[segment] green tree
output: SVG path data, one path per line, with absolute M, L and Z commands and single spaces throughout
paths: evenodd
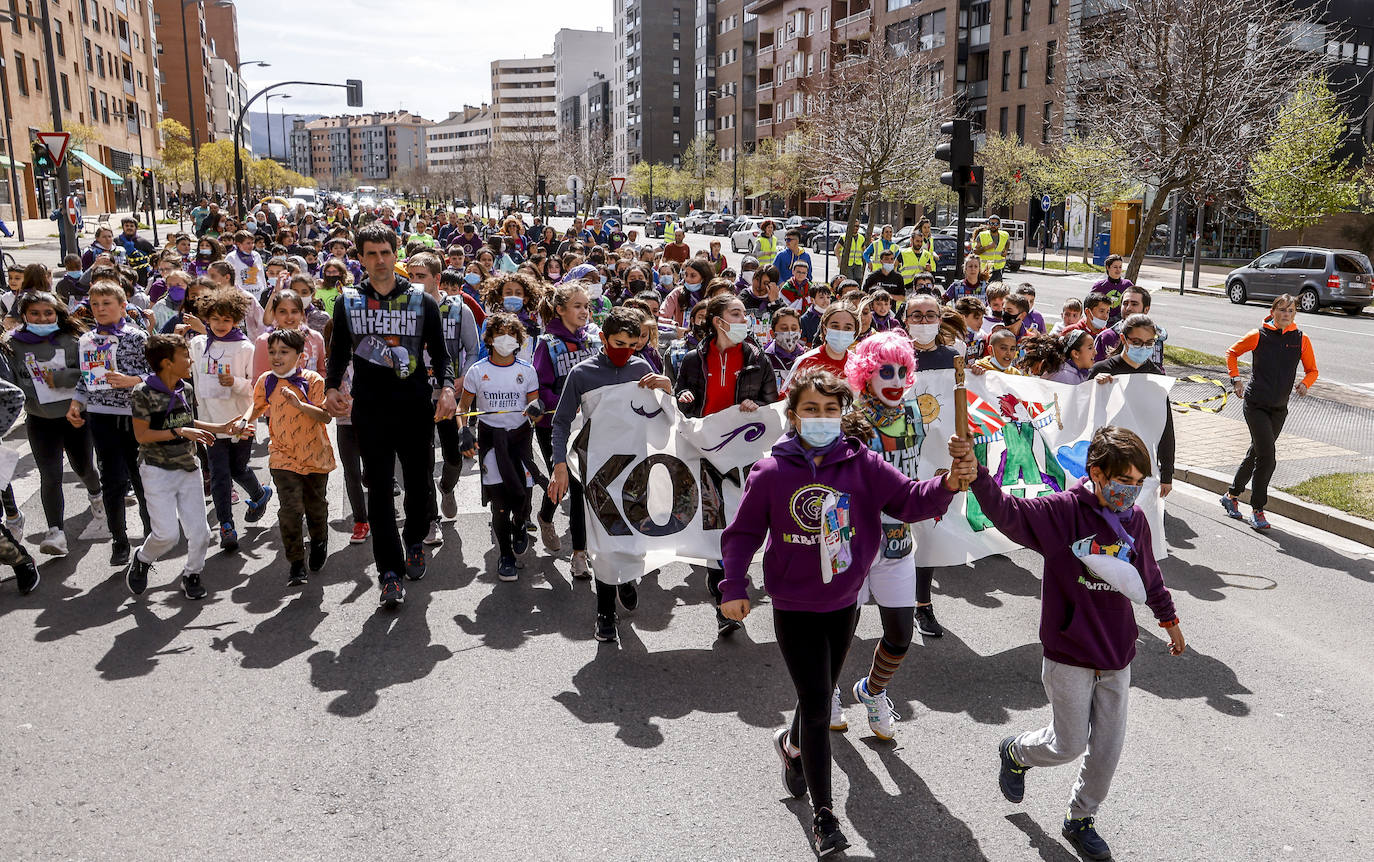
M 1341 109 L 1324 76 L 1311 76 L 1301 81 L 1282 109 L 1265 146 L 1250 160 L 1245 197 L 1246 204 L 1274 228 L 1297 230 L 1300 244 L 1306 230 L 1327 216 L 1354 207 L 1359 199 L 1358 185 L 1350 180 L 1351 163 L 1349 158 L 1339 158 L 1338 153 L 1350 119 Z
M 1033 178 L 1043 159 L 1037 151 L 1013 138 L 990 132 L 974 161 L 985 167 L 983 201 L 986 212 L 1010 208 L 1029 200 L 1036 190 L 1033 186 Z

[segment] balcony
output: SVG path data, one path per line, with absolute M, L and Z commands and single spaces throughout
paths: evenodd
M 771 93 L 774 87 L 774 82 L 768 81 L 769 82 L 762 83 L 757 86 L 756 93 L 761 96 L 766 96 Z
M 834 27 L 837 40 L 861 39 L 868 38 L 872 32 L 872 9 L 870 8 L 836 21 Z
M 775 45 L 771 43 L 765 46 L 760 46 L 757 51 L 756 57 L 756 61 L 759 66 L 770 66 L 774 64 L 775 54 Z
M 861 64 L 865 61 L 864 55 L 856 55 L 840 61 L 833 66 L 837 70 L 844 69 Z
M 772 117 L 761 118 L 756 121 L 756 128 L 763 129 L 770 127 L 773 122 Z

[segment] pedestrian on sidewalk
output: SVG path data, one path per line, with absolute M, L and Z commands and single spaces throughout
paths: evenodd
M 1251 499 L 1252 517 L 1246 521 L 1257 531 L 1271 528 L 1265 516 L 1269 483 L 1276 465 L 1276 442 L 1286 420 L 1291 392 L 1303 397 L 1319 377 L 1310 339 L 1295 325 L 1296 303 L 1292 295 L 1284 294 L 1272 300 L 1270 313 L 1259 329 L 1253 330 L 1227 350 L 1227 363 L 1233 390 L 1244 399 L 1243 415 L 1251 435 L 1251 445 L 1235 476 L 1231 487 L 1220 501 L 1230 518 L 1241 519 L 1238 499 L 1252 479 Z M 1239 373 L 1237 359 L 1245 353 L 1254 353 L 1250 383 L 1245 387 Z M 1300 360 L 1306 373 L 1295 385 L 1296 369 Z

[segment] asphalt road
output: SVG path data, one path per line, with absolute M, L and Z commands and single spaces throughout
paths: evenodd
M 567 558 L 531 551 L 519 583 L 498 583 L 486 520 L 471 472 L 460 483 L 460 515 L 400 613 L 378 611 L 368 546 L 347 546 L 341 481 L 331 476 L 334 556 L 306 588 L 287 589 L 272 520 L 246 530 L 240 554 L 212 556 L 204 574 L 210 597 L 192 604 L 172 590 L 181 559 L 160 561 L 145 596 L 133 600 L 105 561 L 107 550 L 75 542 L 70 558 L 44 561 L 41 590 L 21 599 L 10 580 L 0 586 L 0 758 L 7 774 L 0 816 L 0 857 L 7 860 L 444 859 L 579 860 L 808 859 L 806 804 L 783 800 L 769 734 L 788 717 L 793 697 L 777 653 L 766 600 L 734 640 L 717 642 L 704 583 L 676 564 L 642 584 L 640 609 L 623 617 L 619 647 L 592 641 L 594 598 L 588 583 L 570 581 Z M 1224 518 L 1212 497 L 1181 487 L 1171 499 L 1166 532 L 1174 554 L 1164 565 L 1191 648 L 1173 659 L 1148 613 L 1141 613 L 1128 744 L 1099 825 L 1121 860 L 1358 859 L 1374 856 L 1369 830 L 1368 717 L 1374 709 L 1373 632 L 1374 553 L 1276 517 L 1274 533 L 1262 537 Z M 881 744 L 859 727 L 860 709 L 849 706 L 850 731 L 834 735 L 836 799 L 857 860 L 1074 860 L 1057 833 L 1073 778 L 1072 768 L 1032 771 L 1025 805 L 1008 805 L 996 791 L 996 744 L 1005 735 L 1047 721 L 1036 635 L 1039 559 L 1020 552 L 938 574 L 936 606 L 949 635 L 915 645 L 891 690 L 903 719 L 896 744 Z M 33 547 L 42 528 L 33 461 L 25 454 L 15 484 Z M 864 614 L 844 680 L 863 674 L 880 629 L 872 609 Z M 68 483 L 68 526 L 74 536 L 88 519 L 82 494 Z M 26 452 L 21 431 L 6 442 Z

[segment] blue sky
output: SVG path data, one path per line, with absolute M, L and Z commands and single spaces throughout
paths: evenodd
M 612 0 L 406 0 L 394 3 L 361 2 L 357 0 L 237 0 L 241 59 L 270 61 L 271 68 L 244 68 L 250 94 L 263 86 L 285 80 L 340 82 L 349 77 L 364 81 L 364 111 L 386 111 L 404 108 L 436 121 L 464 105 L 490 101 L 490 61 L 500 58 L 534 56 L 552 51 L 553 36 L 559 28 L 611 30 Z M 297 87 L 285 89 L 293 98 L 272 103 L 273 112 L 336 114 L 348 111 L 342 89 Z M 261 99 L 252 108 L 261 111 Z

